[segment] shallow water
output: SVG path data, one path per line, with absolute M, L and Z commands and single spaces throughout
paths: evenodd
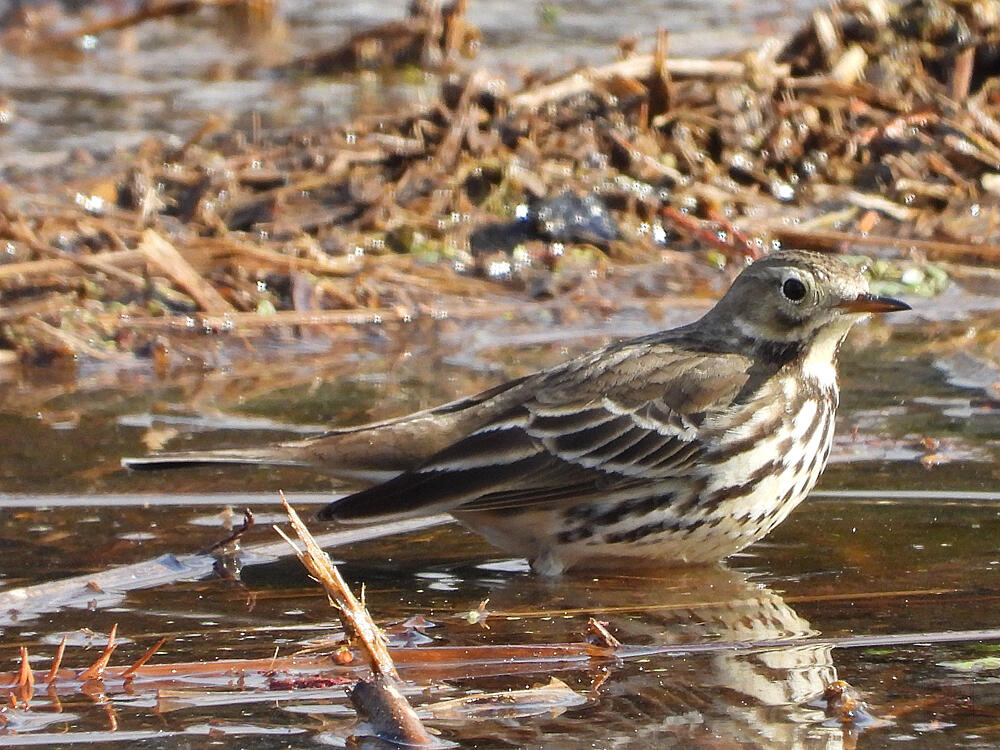
M 1000 670 L 997 666 L 1000 582 L 1000 413 L 996 299 L 956 294 L 916 303 L 917 314 L 856 330 L 845 353 L 837 449 L 818 490 L 768 538 L 717 568 L 543 580 L 454 524 L 336 548 L 333 553 L 382 625 L 422 615 L 434 625 L 394 632 L 400 642 L 447 646 L 580 643 L 591 615 L 604 621 L 629 650 L 623 658 L 405 668 L 417 705 L 484 691 L 520 689 L 560 677 L 584 699 L 578 706 L 525 709 L 526 715 L 428 721 L 462 747 L 993 747 L 1000 743 Z M 653 321 L 635 312 L 573 319 L 543 309 L 529 323 L 424 321 L 402 328 L 361 328 L 337 345 L 320 338 L 279 336 L 249 348 L 233 341 L 199 340 L 201 350 L 219 349 L 215 368 L 175 366 L 166 376 L 81 364 L 73 370 L 0 370 L 0 566 L 0 672 L 16 672 L 22 645 L 38 670 L 48 669 L 61 637 L 67 636 L 66 666 L 80 670 L 93 662 L 115 623 L 121 644 L 111 663 L 128 665 L 163 635 L 170 637 L 151 663 L 171 664 L 288 656 L 313 639 L 339 631 L 335 615 L 296 561 L 259 554 L 245 561 L 240 577 L 211 575 L 211 559 L 196 554 L 224 536 L 246 505 L 258 516 L 245 546 L 274 542 L 278 488 L 308 512 L 337 488 L 306 472 L 235 469 L 129 475 L 119 459 L 153 449 L 242 445 L 400 414 L 480 389 L 602 343 L 689 320 L 698 310 L 667 308 Z M 310 125 L 380 108 L 436 88 L 425 79 L 288 82 L 237 71 L 255 55 L 283 58 L 332 45 L 353 30 L 401 15 L 403 5 L 285 1 L 286 36 L 250 44 L 221 35 L 210 14 L 102 40 L 82 60 L 0 54 L 0 89 L 15 105 L 15 119 L 0 131 L 0 168 L 24 179 L 37 167 L 60 163 L 74 147 L 110 152 L 155 135 L 185 139 L 220 108 L 238 122 L 260 113 L 264 127 Z M 29 710 L 0 710 L 0 746 L 91 744 L 149 747 L 343 746 L 353 720 L 342 686 L 282 688 L 259 670 L 208 679 L 64 682 L 51 694 L 39 685 Z M 656 25 L 668 25 L 674 55 L 711 55 L 794 27 L 817 2 L 630 4 L 609 16 L 603 3 L 553 3 L 554 12 L 511 0 L 471 4 L 472 20 L 485 30 L 481 64 L 516 74 L 529 67 L 609 60 L 615 40 L 639 29 L 647 45 Z M 826 717 L 818 695 L 837 677 L 850 682 L 870 707 L 854 726 Z M 132 589 L 108 570 L 141 563 L 162 582 Z M 36 588 L 82 575 L 77 587 Z M 487 598 L 485 625 L 468 616 Z
M 404 668 L 404 676 L 423 686 L 412 699 L 418 704 L 484 691 L 527 688 L 557 675 L 586 700 L 565 709 L 542 706 L 526 716 L 428 721 L 446 738 L 468 747 L 748 746 L 753 747 L 991 747 L 1000 741 L 1000 671 L 992 660 L 1000 646 L 1000 494 L 997 490 L 998 410 L 988 387 L 953 384 L 941 352 L 925 353 L 929 332 L 942 348 L 952 323 L 897 322 L 865 326 L 853 334 L 843 364 L 844 393 L 835 458 L 816 493 L 767 539 L 716 568 L 544 580 L 454 525 L 334 549 L 351 584 L 365 584 L 368 607 L 383 625 L 421 615 L 434 624 L 422 630 L 432 646 L 580 643 L 590 616 L 603 620 L 627 647 L 648 647 L 619 660 Z M 336 617 L 296 561 L 285 558 L 244 566 L 240 579 L 208 577 L 205 557 L 189 571 L 191 580 L 127 592 L 95 587 L 63 609 L 26 603 L 10 611 L 11 590 L 79 575 L 95 577 L 111 567 L 197 552 L 225 535 L 226 509 L 251 505 L 259 520 L 244 545 L 275 541 L 276 489 L 291 490 L 293 503 L 306 511 L 325 501 L 328 481 L 302 472 L 235 469 L 129 474 L 116 468 L 120 456 L 145 452 L 145 445 L 239 445 L 303 432 L 330 419 L 340 424 L 396 414 L 474 390 L 601 343 L 608 333 L 583 335 L 527 345 L 524 333 L 487 323 L 468 329 L 411 330 L 404 348 L 395 336 L 372 337 L 365 348 L 269 359 L 274 364 L 219 372 L 177 372 L 166 380 L 99 369 L 60 379 L 53 371 L 9 378 L 2 388 L 4 433 L 19 436 L 0 459 L 7 495 L 1 498 L 0 663 L 16 672 L 18 647 L 27 646 L 37 668 L 46 669 L 62 635 L 69 635 L 66 665 L 81 669 L 93 661 L 113 623 L 126 640 L 111 663 L 127 665 L 162 635 L 169 635 L 154 664 L 288 656 L 309 640 L 337 630 Z M 29 710 L 0 732 L 0 745 L 129 742 L 151 747 L 245 747 L 342 745 L 352 726 L 343 687 L 279 689 L 255 672 L 237 689 L 230 678 L 206 684 L 169 684 L 159 696 L 137 681 L 131 695 L 109 682 L 103 689 L 62 686 L 56 702 L 39 690 Z M 846 679 L 869 705 L 869 725 L 857 728 L 826 717 L 818 695 L 835 679 Z M 487 598 L 487 629 L 467 618 Z

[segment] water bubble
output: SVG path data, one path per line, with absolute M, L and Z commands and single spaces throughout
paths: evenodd
M 89 213 L 97 214 L 103 211 L 105 206 L 105 200 L 99 196 L 77 193 L 75 196 L 75 202 L 82 208 Z
M 511 275 L 512 271 L 511 262 L 504 260 L 490 262 L 487 272 L 488 276 L 493 278 L 508 277 Z
M 772 195 L 777 199 L 783 201 L 790 201 L 794 198 L 795 194 L 794 188 L 787 183 L 779 180 L 776 180 L 772 182 L 770 187 Z
M 735 153 L 730 160 L 730 167 L 737 170 L 750 171 L 753 167 L 752 163 L 746 155 L 742 153 Z

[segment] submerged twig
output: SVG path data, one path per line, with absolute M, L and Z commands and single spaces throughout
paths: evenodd
M 439 679 L 543 673 L 568 669 L 577 670 L 613 660 L 648 659 L 653 657 L 680 658 L 700 654 L 720 654 L 765 650 L 799 649 L 812 647 L 845 648 L 904 647 L 919 644 L 950 644 L 1000 641 L 1000 629 L 965 630 L 853 635 L 837 637 L 808 636 L 633 646 L 625 645 L 612 649 L 587 643 L 503 644 L 484 646 L 423 646 L 389 649 L 393 662 L 413 679 Z M 268 675 L 284 672 L 296 675 L 357 676 L 364 667 L 357 664 L 336 664 L 327 656 L 291 656 L 259 659 L 233 659 L 105 668 L 102 677 L 109 692 L 118 689 L 127 681 L 135 680 L 130 690 L 139 691 L 144 684 L 160 687 L 171 680 L 182 680 L 186 686 L 202 680 L 214 686 L 222 675 L 239 675 L 249 685 L 255 678 L 264 684 Z M 78 689 L 85 674 L 63 669 L 49 684 L 54 687 Z M 10 689 L 20 681 L 16 673 L 0 673 L 0 685 Z
M 81 682 L 93 679 L 102 679 L 111 657 L 117 646 L 116 640 L 117 630 L 117 624 L 114 624 L 109 634 L 107 644 L 101 656 L 95 661 L 93 665 L 79 675 L 78 678 Z
M 599 647 L 612 651 L 616 651 L 621 649 L 622 645 L 620 641 L 609 632 L 607 622 L 600 621 L 593 617 L 588 619 L 588 641 Z
M 30 666 L 28 651 L 23 645 L 20 649 L 21 664 L 16 686 L 14 690 L 11 694 L 12 698 L 23 705 L 29 704 L 34 694 L 34 688 L 35 680 L 33 671 Z
M 0 591 L 0 623 L 13 614 L 22 617 L 27 613 L 37 614 L 74 606 L 81 607 L 101 608 L 118 604 L 127 592 L 185 581 L 201 579 L 213 574 L 215 560 L 208 555 L 190 554 L 165 555 L 165 556 L 107 570 L 29 586 Z M 453 521 L 450 517 L 440 514 L 424 518 L 410 519 L 375 526 L 331 532 L 318 536 L 322 546 L 331 547 L 436 527 Z M 244 551 L 258 561 L 276 559 L 287 553 L 286 542 L 269 542 L 248 546 Z
M 569 687 L 567 683 L 555 677 L 551 677 L 548 683 L 521 690 L 515 690 L 492 693 L 480 693 L 442 701 L 420 707 L 420 714 L 438 719 L 466 719 L 474 717 L 491 718 L 514 718 L 542 714 L 552 717 L 557 716 L 569 708 L 586 703 L 587 699 Z
M 162 646 L 169 640 L 169 636 L 163 636 L 129 667 L 121 674 L 121 680 L 129 680 L 139 669 L 143 667 Z
M 67 644 L 67 636 L 64 635 L 61 640 L 49 671 L 44 680 L 46 684 L 50 685 L 55 682 L 58 675 Z
M 210 555 L 218 551 L 226 548 L 237 542 L 255 525 L 255 518 L 253 512 L 248 508 L 244 508 L 244 519 L 242 524 L 225 537 L 200 552 L 201 555 Z

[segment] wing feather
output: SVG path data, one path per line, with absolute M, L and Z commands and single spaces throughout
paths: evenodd
M 607 370 L 591 373 L 578 361 L 552 373 L 514 409 L 495 415 L 492 420 L 432 456 L 416 468 L 377 486 L 335 502 L 323 512 L 324 517 L 347 521 L 363 521 L 452 510 L 503 510 L 581 501 L 646 485 L 653 486 L 688 474 L 704 447 L 700 427 L 705 408 L 723 408 L 735 398 L 748 379 L 747 360 L 729 355 L 672 356 L 669 347 L 650 359 L 648 346 L 632 352 L 618 352 L 611 399 L 599 386 L 610 377 Z M 665 373 L 686 379 L 683 388 L 674 387 Z M 714 368 L 706 366 L 706 359 L 716 359 Z

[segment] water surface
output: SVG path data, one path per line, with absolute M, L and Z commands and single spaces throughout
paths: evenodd
M 456 525 L 334 549 L 349 582 L 365 585 L 368 606 L 381 624 L 422 616 L 434 624 L 422 631 L 432 645 L 549 644 L 581 642 L 591 615 L 603 621 L 628 646 L 690 646 L 690 653 L 671 651 L 606 663 L 561 664 L 428 674 L 416 668 L 407 675 L 426 687 L 413 699 L 419 704 L 480 691 L 521 689 L 558 676 L 587 700 L 566 710 L 523 717 L 432 722 L 446 738 L 470 747 L 637 747 L 675 742 L 684 746 L 819 747 L 863 746 L 988 747 L 998 742 L 998 669 L 982 658 L 997 654 L 997 641 L 964 632 L 996 629 L 1000 565 L 1000 495 L 996 490 L 997 409 L 986 388 L 952 384 L 940 356 L 924 353 L 928 322 L 866 325 L 851 337 L 843 366 L 844 392 L 835 460 L 816 493 L 767 539 L 715 568 L 544 580 Z M 153 446 L 237 445 L 306 432 L 326 422 L 345 423 L 390 416 L 459 395 L 555 361 L 609 339 L 599 327 L 571 338 L 539 335 L 528 345 L 523 333 L 485 322 L 477 328 L 414 331 L 411 340 L 374 336 L 365 349 L 286 355 L 228 372 L 178 372 L 168 379 L 97 369 L 62 378 L 50 371 L 11 375 L 2 388 L 4 432 L 18 437 L 0 459 L 6 489 L 0 526 L 0 596 L 13 589 L 210 547 L 246 503 L 261 519 L 246 543 L 273 541 L 277 489 L 304 492 L 292 500 L 307 512 L 335 490 L 329 480 L 293 470 L 207 469 L 186 472 L 129 474 L 118 470 L 118 458 Z M 92 661 L 113 623 L 126 640 L 112 662 L 126 665 L 162 635 L 171 636 L 154 661 L 172 663 L 290 655 L 312 639 L 337 630 L 336 617 L 297 563 L 286 558 L 244 567 L 240 578 L 213 577 L 117 594 L 106 591 L 59 611 L 5 613 L 0 661 L 13 672 L 21 645 L 45 668 L 63 634 L 69 635 L 66 665 L 82 668 Z M 209 735 L 222 747 L 341 744 L 352 727 L 343 689 L 304 689 L 269 699 L 267 686 L 234 687 L 231 681 L 195 691 L 217 695 L 157 715 L 150 692 L 60 690 L 59 705 L 40 693 L 22 730 L 0 734 L 0 743 L 61 744 L 68 735 L 86 742 L 127 741 L 150 747 L 194 747 Z M 860 730 L 826 717 L 820 695 L 838 677 L 855 686 L 877 721 Z M 467 618 L 487 598 L 488 629 Z
M 718 567 L 544 580 L 454 524 L 334 549 L 346 578 L 365 592 L 373 616 L 387 626 L 421 615 L 429 625 L 391 630 L 400 643 L 446 646 L 579 643 L 592 616 L 605 621 L 623 643 L 649 652 L 617 660 L 403 670 L 419 704 L 486 691 L 520 689 L 558 677 L 585 699 L 580 705 L 521 716 L 428 722 L 462 747 L 995 747 L 1000 741 L 1000 673 L 995 635 L 1000 587 L 999 381 L 996 300 L 955 289 L 939 301 L 914 301 L 917 312 L 854 332 L 842 364 L 844 387 L 834 460 L 814 495 L 768 538 Z M 274 542 L 280 488 L 307 512 L 341 489 L 307 472 L 229 468 L 135 475 L 120 470 L 120 457 L 158 449 L 247 445 L 402 414 L 484 388 L 619 337 L 684 323 L 700 310 L 666 304 L 644 315 L 641 301 L 614 315 L 541 308 L 528 319 L 361 327 L 339 340 L 282 333 L 249 347 L 233 339 L 197 341 L 215 355 L 213 366 L 175 364 L 159 377 L 142 366 L 118 370 L 85 362 L 63 369 L 0 368 L 0 569 L 0 603 L 17 591 L 77 577 L 98 581 L 119 565 L 157 565 L 178 580 L 132 591 L 92 587 L 56 606 L 19 605 L 0 608 L 0 671 L 16 673 L 22 645 L 37 669 L 47 669 L 63 635 L 68 642 L 64 665 L 81 670 L 93 662 L 115 623 L 121 644 L 111 663 L 128 664 L 164 635 L 169 639 L 152 661 L 160 664 L 285 657 L 339 628 L 316 584 L 289 558 L 250 558 L 239 575 L 212 575 L 209 562 L 194 555 L 224 536 L 249 504 L 259 519 L 245 544 Z M 403 4 L 286 1 L 281 8 L 287 32 L 257 41 L 226 37 L 210 13 L 101 38 L 82 57 L 0 55 L 0 91 L 16 105 L 16 118 L 0 132 L 0 167 L 28 190 L 38 167 L 56 165 L 60 178 L 86 162 L 62 163 L 76 147 L 112 153 L 151 136 L 185 140 L 213 113 L 243 124 L 256 112 L 265 128 L 310 126 L 384 108 L 436 91 L 437 82 L 418 76 L 290 82 L 261 74 L 261 62 L 321 49 L 372 23 L 402 16 Z M 260 671 L 203 682 L 61 684 L 52 694 L 39 685 L 29 710 L 0 710 L 0 746 L 116 745 L 134 747 L 343 746 L 354 721 L 342 687 L 279 689 Z M 637 33 L 647 46 L 657 26 L 669 27 L 674 55 L 711 55 L 796 27 L 816 3 L 631 3 L 609 15 L 603 3 L 536 3 L 471 3 L 471 19 L 485 31 L 480 63 L 516 78 L 528 68 L 606 62 L 618 37 Z M 826 716 L 821 691 L 835 679 L 846 679 L 868 704 L 868 722 L 858 727 Z

